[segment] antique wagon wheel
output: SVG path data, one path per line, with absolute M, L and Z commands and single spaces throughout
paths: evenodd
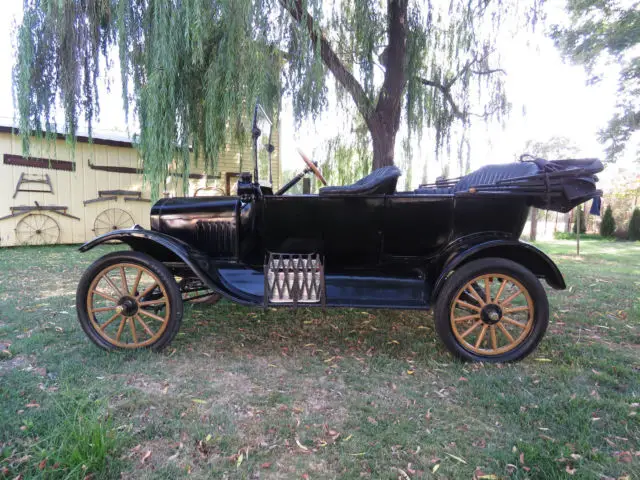
M 84 330 L 93 342 L 106 349 L 120 348 L 124 349 L 151 348 L 158 350 L 166 346 L 176 335 L 182 318 L 182 298 L 172 275 L 162 263 L 140 252 L 114 252 L 99 259 L 86 271 L 80 282 L 76 298 L 76 304 L 79 320 Z
M 41 214 L 29 214 L 21 219 L 18 223 L 15 230 L 18 243 L 22 245 L 39 245 L 54 244 L 58 243 L 60 232 L 60 228 L 55 219 L 47 215 Z
M 111 208 L 103 211 L 95 218 L 93 230 L 97 236 L 115 230 L 123 229 L 134 225 L 135 221 L 129 212 L 118 208 Z
M 545 333 L 548 323 L 548 303 L 544 289 L 534 274 L 521 265 L 509 260 L 497 258 L 487 258 L 470 262 L 457 270 L 447 281 L 437 300 L 435 311 L 436 330 L 447 347 L 455 354 L 463 359 L 505 362 L 519 359 L 529 354 L 537 345 Z

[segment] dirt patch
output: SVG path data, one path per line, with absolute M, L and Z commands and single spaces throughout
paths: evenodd
M 13 370 L 18 369 L 22 371 L 30 371 L 41 376 L 46 375 L 46 369 L 38 368 L 36 366 L 35 357 L 31 356 L 24 356 L 20 355 L 8 358 L 8 354 L 3 354 L 1 350 L 0 351 L 1 358 L 6 358 L 6 360 L 0 362 L 0 376 L 5 374 Z M 4 351 L 8 353 L 8 350 Z

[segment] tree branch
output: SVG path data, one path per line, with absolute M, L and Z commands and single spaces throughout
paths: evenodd
M 363 88 L 354 76 L 346 67 L 331 47 L 325 35 L 316 27 L 316 23 L 312 15 L 304 9 L 302 0 L 278 0 L 282 7 L 286 9 L 295 21 L 306 26 L 311 39 L 315 47 L 320 41 L 320 51 L 323 62 L 332 73 L 336 79 L 347 91 L 351 96 L 360 112 L 368 124 L 374 111 L 371 102 Z
M 419 80 L 423 85 L 436 88 L 442 93 L 445 99 L 450 106 L 453 114 L 455 117 L 463 121 L 467 121 L 468 115 L 462 112 L 456 103 L 450 91 L 451 85 L 445 85 L 440 83 L 436 81 L 428 80 L 423 78 L 419 78 Z

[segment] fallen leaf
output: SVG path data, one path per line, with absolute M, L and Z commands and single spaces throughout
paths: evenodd
M 618 456 L 618 460 L 623 463 L 631 463 L 633 459 L 632 454 L 628 451 L 622 451 Z
M 571 467 L 570 465 L 567 465 L 565 469 L 566 473 L 568 473 L 570 475 L 574 475 L 576 471 L 576 469 Z
M 151 457 L 152 453 L 149 449 L 143 456 L 140 463 L 144 463 Z
M 376 419 L 372 417 L 368 417 L 367 419 L 369 423 L 373 424 L 374 425 L 378 425 L 378 423 Z
M 262 469 L 267 469 L 271 467 L 272 463 L 270 462 L 264 462 L 266 463 L 262 463 L 261 466 Z
M 206 404 L 207 402 L 206 400 L 198 399 L 192 399 L 192 402 L 200 404 Z
M 296 436 L 295 441 L 299 448 L 303 450 L 304 451 L 309 451 L 308 447 L 304 446 L 299 440 Z
M 407 370 L 407 374 L 409 375 L 413 375 L 414 374 L 414 370 Z
M 38 466 L 39 470 L 44 470 L 46 466 L 47 462 L 47 459 L 45 458 L 40 462 Z
M 439 463 L 435 465 L 432 469 L 432 473 L 438 472 L 436 471 L 440 468 L 440 464 Z
M 37 403 L 29 403 L 24 406 L 27 408 L 40 408 L 40 405 Z
M 461 463 L 466 464 L 468 463 L 462 458 L 449 453 L 445 452 L 445 454 Z

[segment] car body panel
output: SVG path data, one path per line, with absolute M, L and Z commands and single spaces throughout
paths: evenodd
M 97 238 L 80 247 L 83 252 L 107 241 L 119 240 L 168 264 L 181 263 L 211 289 L 238 303 L 252 305 L 265 305 L 265 259 L 270 253 L 317 254 L 322 258 L 326 297 L 320 305 L 330 307 L 392 308 L 429 308 L 447 276 L 461 265 L 474 259 L 490 256 L 509 258 L 524 265 L 555 288 L 565 288 L 564 280 L 555 264 L 543 253 L 534 247 L 518 240 L 528 213 L 528 207 L 524 202 L 490 198 L 460 199 L 450 195 L 422 195 L 400 193 L 393 195 L 353 196 L 349 197 L 308 195 L 298 196 L 265 195 L 246 201 L 239 197 L 228 197 L 163 199 L 154 205 L 151 212 L 152 231 L 136 228 L 112 232 Z

